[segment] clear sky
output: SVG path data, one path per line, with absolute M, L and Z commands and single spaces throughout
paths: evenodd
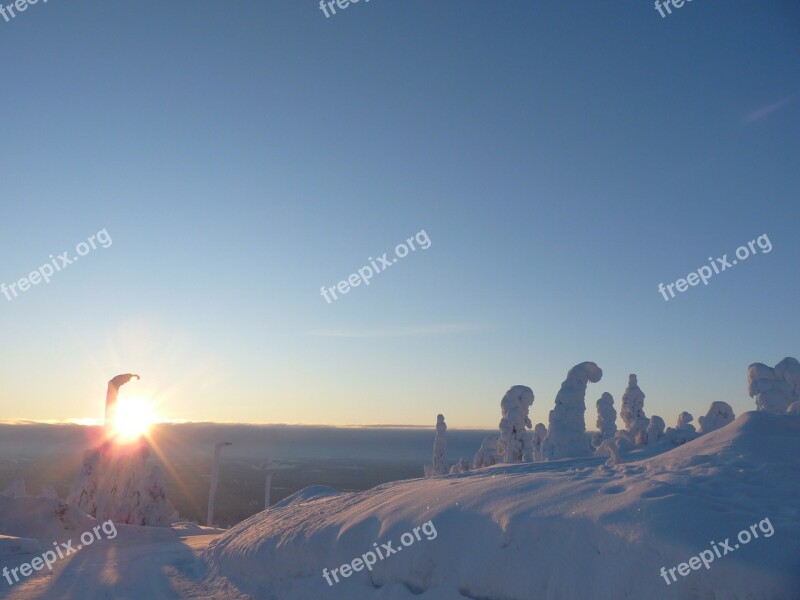
M 123 371 L 143 375 L 127 389 L 154 398 L 164 418 L 274 423 L 431 424 L 442 411 L 451 427 L 496 426 L 501 395 L 513 384 L 529 385 L 537 395 L 531 417 L 544 423 L 568 368 L 587 359 L 599 363 L 606 375 L 587 391 L 587 423 L 594 425 L 594 400 L 609 390 L 618 408 L 629 373 L 638 373 L 647 411 L 673 424 L 681 409 L 702 415 L 713 400 L 727 400 L 737 413 L 754 407 L 745 390 L 746 366 L 800 355 L 800 237 L 800 7 L 795 1 L 692 1 L 662 19 L 650 1 L 579 2 L 361 1 L 327 19 L 314 0 L 75 2 L 49 0 L 0 23 L 2 125 L 0 129 L 0 282 L 13 283 L 104 228 L 113 240 L 10 301 L 0 295 L 0 419 L 101 418 L 107 379 Z M 319 293 L 424 228 L 432 242 L 328 305 Z M 674 281 L 765 233 L 773 246 L 665 302 L 656 286 Z

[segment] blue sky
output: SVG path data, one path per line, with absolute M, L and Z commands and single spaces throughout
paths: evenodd
M 591 359 L 606 373 L 587 393 L 587 423 L 594 425 L 594 400 L 609 390 L 618 406 L 630 372 L 638 373 L 647 411 L 673 423 L 681 409 L 702 415 L 713 400 L 725 400 L 738 412 L 755 407 L 745 392 L 745 366 L 798 354 L 800 139 L 800 7 L 791 2 L 691 2 L 662 19 L 650 2 L 360 2 L 327 19 L 313 1 L 74 3 L 52 1 L 35 5 L 0 27 L 3 60 L 1 156 L 0 282 L 11 283 L 105 227 L 114 242 L 11 301 L 0 296 L 1 419 L 100 418 L 107 379 L 122 371 L 143 374 L 130 392 L 153 397 L 165 419 L 346 424 L 433 424 L 441 411 L 452 427 L 496 425 L 500 398 L 512 384 L 531 385 L 536 395 L 532 419 L 545 422 L 558 388 L 571 365 Z M 766 233 L 774 251 L 756 255 L 666 303 L 656 289 Z M 433 242 L 330 305 L 319 294 L 423 228 Z

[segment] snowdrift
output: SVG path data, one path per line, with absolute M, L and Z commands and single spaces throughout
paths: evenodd
M 749 412 L 723 428 L 657 456 L 608 467 L 601 458 L 566 459 L 544 463 L 498 465 L 463 474 L 386 484 L 365 492 L 340 494 L 321 489 L 294 497 L 243 522 L 215 540 L 203 554 L 212 578 L 235 585 L 240 591 L 266 600 L 459 599 L 487 600 L 592 599 L 794 599 L 800 591 L 800 416 Z M 768 517 L 775 531 L 771 537 L 763 536 L 668 585 L 659 571 L 675 567 L 728 538 L 732 547 L 738 533 Z M 330 571 L 389 541 L 402 550 L 329 586 L 322 574 L 324 567 Z M 438 534 L 402 548 L 400 536 L 431 520 Z

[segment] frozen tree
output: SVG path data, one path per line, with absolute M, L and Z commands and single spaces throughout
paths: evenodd
M 583 362 L 573 367 L 569 372 L 556 397 L 554 409 L 550 411 L 548 433 L 543 445 L 543 457 L 547 460 L 567 457 L 591 455 L 591 447 L 585 433 L 585 395 L 588 382 L 597 383 L 602 377 L 602 371 L 594 362 Z
M 107 436 L 113 426 L 116 413 L 116 407 L 119 388 L 123 385 L 129 382 L 132 378 L 140 379 L 139 375 L 133 374 L 122 374 L 114 377 L 108 382 L 105 412 L 105 425 Z
M 534 400 L 534 394 L 530 387 L 519 385 L 515 385 L 508 390 L 501 401 L 501 413 L 502 417 L 500 425 L 501 432 L 497 448 L 498 453 L 506 463 L 521 463 L 530 446 L 530 437 L 526 429 L 532 428 L 532 424 L 529 418 L 529 410 Z
M 265 510 L 269 508 L 271 504 L 271 488 L 272 478 L 275 470 L 271 458 L 262 465 L 262 469 L 265 473 Z
M 617 413 L 613 406 L 613 398 L 610 393 L 604 392 L 601 397 L 596 403 L 597 413 L 597 418 L 596 425 L 599 431 L 593 435 L 592 444 L 594 448 L 598 448 L 602 442 L 615 436 L 617 428 L 616 423 Z
M 495 434 L 486 437 L 483 441 L 480 448 L 475 456 L 473 460 L 473 468 L 476 469 L 491 466 L 500 462 L 500 458 L 497 452 L 497 447 L 499 436 Z
M 533 430 L 531 437 L 531 458 L 532 462 L 539 462 L 543 460 L 543 443 L 547 436 L 547 429 L 543 423 L 537 423 Z
M 690 424 L 693 420 L 693 416 L 688 412 L 684 411 L 679 415 L 677 423 L 677 429 L 683 431 L 689 431 L 694 432 L 696 431 L 695 426 Z
M 700 434 L 705 434 L 725 426 L 734 420 L 735 416 L 732 407 L 727 403 L 720 401 L 716 401 L 712 403 L 706 416 L 699 417 L 700 430 Z
M 219 479 L 220 461 L 221 452 L 223 448 L 232 445 L 230 442 L 221 442 L 216 444 L 215 445 L 213 451 L 209 497 L 207 519 L 207 526 L 213 527 L 213 518 L 215 497 Z
M 458 463 L 452 465 L 450 470 L 450 474 L 460 474 L 465 473 L 469 471 L 469 465 L 467 459 L 461 458 Z
M 178 513 L 168 499 L 166 487 L 163 477 L 163 471 L 158 465 L 154 465 L 149 474 L 143 481 L 141 491 L 142 501 L 136 514 L 137 524 L 160 527 L 167 527 L 178 520 Z
M 755 397 L 757 410 L 777 414 L 785 413 L 788 407 L 792 402 L 797 400 L 796 373 L 794 368 L 797 361 L 792 358 L 785 358 L 774 369 L 762 363 L 754 363 L 748 366 L 748 392 L 751 398 Z
M 445 475 L 449 472 L 446 455 L 447 450 L 446 433 L 447 427 L 445 422 L 445 418 L 442 414 L 438 414 L 437 417 L 436 431 L 433 448 L 432 465 L 429 464 L 424 466 L 425 477 L 432 477 L 441 475 Z
M 794 414 L 800 414 L 800 401 L 795 401 L 797 402 L 792 403 L 787 410 L 787 413 Z
M 650 417 L 648 426 L 645 435 L 647 444 L 654 444 L 661 440 L 665 433 L 665 428 L 666 426 L 664 421 L 660 416 L 654 415 Z
M 625 391 L 622 398 L 621 416 L 625 424 L 629 438 L 637 445 L 641 445 L 644 441 L 649 421 L 644 412 L 643 408 L 645 396 L 644 392 L 639 388 L 636 374 L 630 374 L 628 386 Z
M 786 357 L 776 365 L 774 370 L 776 375 L 785 381 L 792 389 L 792 402 L 800 401 L 800 362 L 796 359 L 792 357 Z
M 100 484 L 101 468 L 101 463 L 104 454 L 102 449 L 98 448 L 85 451 L 81 470 L 68 495 L 66 503 L 75 506 L 92 516 L 96 515 L 98 488 Z

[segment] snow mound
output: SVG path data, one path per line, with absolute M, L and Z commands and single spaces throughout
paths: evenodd
M 39 554 L 42 550 L 42 544 L 37 540 L 29 538 L 24 538 L 4 535 L 0 535 L 0 557 L 6 557 L 18 554 Z
M 307 490 L 243 522 L 216 539 L 203 554 L 212 579 L 223 580 L 266 600 L 331 598 L 335 600 L 401 599 L 550 600 L 569 598 L 659 599 L 692 598 L 760 599 L 795 598 L 800 587 L 800 507 L 800 416 L 749 412 L 727 426 L 654 457 L 610 467 L 602 459 L 588 457 L 536 463 L 501 465 L 433 479 L 396 482 L 358 493 L 339 493 L 327 488 Z M 775 533 L 757 539 L 667 585 L 660 569 L 676 567 L 711 547 L 710 540 L 735 542 L 738 533 L 768 518 Z M 375 564 L 329 585 L 323 575 L 391 540 L 398 551 Z M 402 536 L 430 521 L 437 534 L 401 544 Z

